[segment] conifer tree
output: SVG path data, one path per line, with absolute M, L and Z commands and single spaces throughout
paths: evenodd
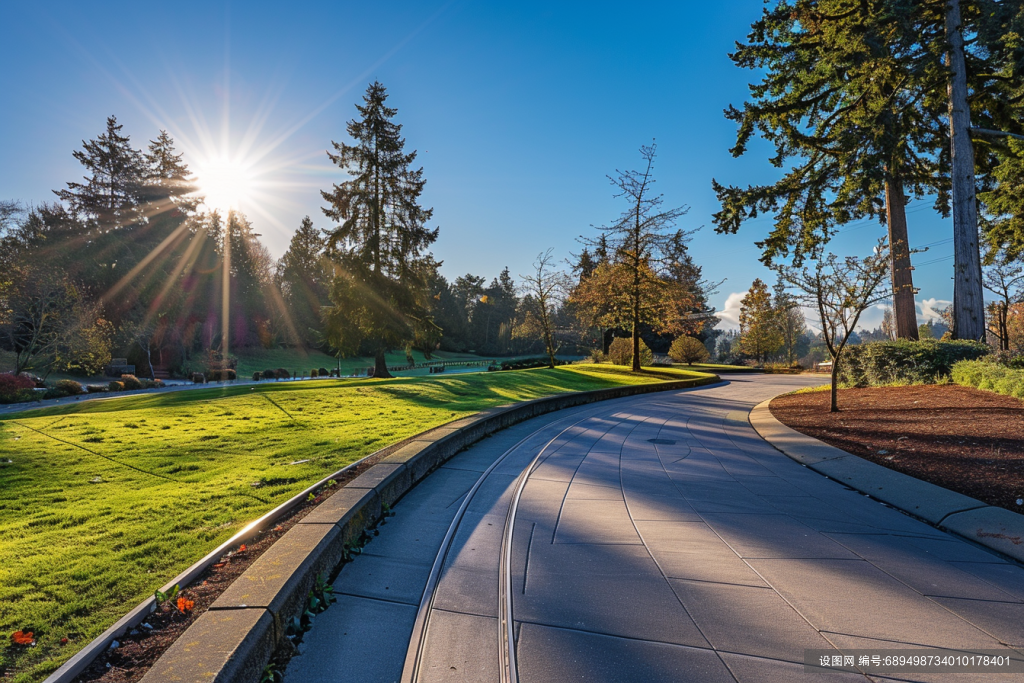
M 763 81 L 751 86 L 752 99 L 740 110 L 730 106 L 725 115 L 740 126 L 734 156 L 742 155 L 756 130 L 777 148 L 771 163 L 781 167 L 792 159 L 793 167 L 775 184 L 742 189 L 713 183 L 723 209 L 714 216 L 718 232 L 735 232 L 744 221 L 773 211 L 776 228 L 760 243 L 766 266 L 793 252 L 797 262 L 834 235 L 840 225 L 862 218 L 876 218 L 888 225 L 895 310 L 899 337 L 917 339 L 916 314 L 905 206 L 905 194 L 921 199 L 927 192 L 939 192 L 938 208 L 948 207 L 948 155 L 944 155 L 945 132 L 933 109 L 922 106 L 922 92 L 937 87 L 923 72 L 920 40 L 909 26 L 906 3 L 891 0 L 783 0 L 764 10 L 761 19 L 752 25 L 749 41 L 730 56 L 738 66 L 765 71 Z
M 769 355 L 775 353 L 782 347 L 784 342 L 779 323 L 777 312 L 773 305 L 767 285 L 758 278 L 753 282 L 751 287 L 741 301 L 739 321 L 740 327 L 740 347 L 743 353 L 758 359 L 761 363 L 765 363 Z
M 328 294 L 330 286 L 331 272 L 330 265 L 325 256 L 326 240 L 320 231 L 315 228 L 310 217 L 305 216 L 292 238 L 288 249 L 278 263 L 277 277 L 287 312 L 299 341 L 309 346 L 317 345 L 322 329 L 320 307 L 329 304 Z
M 425 227 L 433 212 L 418 203 L 425 183 L 422 169 L 412 168 L 417 152 L 406 153 L 400 125 L 392 121 L 398 110 L 386 106 L 387 92 L 383 85 L 376 81 L 368 86 L 362 105 L 356 105 L 360 118 L 348 122 L 347 131 L 356 144 L 333 142 L 335 153 L 327 152 L 332 162 L 352 177 L 334 185 L 332 190 L 321 194 L 330 205 L 323 212 L 341 225 L 330 234 L 329 249 L 339 266 L 330 297 L 333 303 L 325 317 L 328 341 L 343 354 L 354 355 L 365 341 L 375 358 L 374 376 L 389 377 L 384 354 L 389 348 L 402 347 L 415 338 L 416 327 L 428 324 L 426 303 L 427 281 L 430 274 L 428 247 L 436 240 L 438 232 Z

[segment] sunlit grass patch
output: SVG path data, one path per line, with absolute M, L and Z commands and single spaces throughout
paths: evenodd
M 326 380 L 212 388 L 84 402 L 0 418 L 0 634 L 32 630 L 39 644 L 33 649 L 0 641 L 0 673 L 19 683 L 40 680 L 145 597 L 250 521 L 319 479 L 376 450 L 430 428 L 490 407 L 564 392 L 707 375 L 663 368 L 635 375 L 620 367 L 587 365 L 533 370 L 385 380 Z

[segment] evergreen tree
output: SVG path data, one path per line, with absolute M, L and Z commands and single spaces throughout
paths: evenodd
M 739 124 L 738 142 L 731 152 L 742 156 L 755 130 L 776 146 L 775 167 L 795 159 L 793 167 L 775 184 L 742 189 L 713 183 L 723 209 L 714 215 L 719 232 L 735 232 L 743 221 L 773 211 L 776 226 L 767 239 L 759 243 L 767 265 L 792 252 L 798 262 L 851 220 L 874 217 L 887 224 L 891 246 L 894 301 L 899 337 L 915 339 L 918 335 L 905 207 L 905 192 L 920 200 L 928 191 L 939 193 L 938 208 L 948 207 L 948 155 L 942 154 L 946 136 L 935 110 L 922 104 L 922 94 L 936 87 L 923 68 L 921 44 L 908 19 L 912 11 L 905 2 L 894 0 L 783 0 L 764 10 L 761 19 L 752 25 L 749 41 L 730 56 L 738 66 L 764 71 L 763 81 L 751 86 L 752 98 L 741 111 L 731 106 L 725 115 Z
M 54 192 L 62 201 L 67 202 L 72 212 L 84 218 L 94 220 L 101 233 L 136 223 L 140 218 L 139 206 L 142 201 L 142 188 L 146 172 L 145 162 L 142 153 L 131 146 L 129 136 L 120 134 L 123 126 L 118 124 L 115 115 L 107 118 L 106 130 L 97 139 L 83 142 L 83 149 L 74 152 L 73 156 L 84 166 L 88 174 L 84 183 L 69 182 L 66 189 Z
M 773 306 L 771 297 L 767 285 L 758 278 L 752 284 L 751 288 L 741 301 L 739 321 L 740 327 L 740 347 L 742 352 L 759 360 L 763 365 L 767 360 L 768 356 L 778 351 L 784 345 L 776 310 Z
M 416 328 L 429 323 L 426 296 L 431 261 L 427 250 L 439 233 L 424 226 L 433 213 L 418 204 L 425 182 L 422 169 L 412 169 L 417 153 L 406 153 L 400 125 L 392 120 L 398 110 L 386 106 L 387 91 L 378 81 L 367 87 L 363 105 L 356 105 L 361 118 L 350 121 L 346 128 L 355 145 L 333 142 L 335 153 L 328 152 L 329 159 L 351 177 L 321 195 L 329 204 L 324 214 L 341 224 L 330 236 L 329 249 L 341 268 L 332 285 L 331 300 L 334 304 L 327 312 L 325 322 L 329 342 L 343 354 L 355 354 L 363 341 L 371 347 L 375 360 L 375 377 L 390 377 L 385 360 L 386 349 L 403 346 L 414 339 Z
M 328 297 L 331 275 L 331 267 L 325 256 L 326 240 L 322 233 L 314 227 L 311 218 L 306 215 L 292 237 L 288 249 L 277 264 L 277 280 L 282 293 L 283 302 L 298 342 L 311 347 L 318 345 L 323 329 L 319 308 L 330 303 Z
M 797 300 L 786 290 L 785 283 L 778 281 L 773 289 L 773 307 L 775 311 L 782 340 L 782 351 L 785 355 L 785 360 L 788 365 L 792 365 L 801 354 L 799 348 L 806 331 L 805 317 Z

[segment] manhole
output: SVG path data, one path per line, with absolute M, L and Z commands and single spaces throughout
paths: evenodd
M 675 445 L 677 441 L 673 440 L 653 438 L 648 440 L 649 442 L 660 445 Z

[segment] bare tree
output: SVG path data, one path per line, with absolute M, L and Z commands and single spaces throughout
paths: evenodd
M 552 248 L 538 255 L 534 263 L 534 272 L 529 275 L 520 275 L 524 283 L 521 290 L 524 295 L 523 301 L 524 317 L 515 328 L 513 335 L 522 338 L 526 337 L 543 340 L 550 367 L 554 369 L 557 344 L 554 333 L 554 320 L 558 307 L 564 300 L 570 284 L 568 274 L 551 268 Z
M 990 304 L 995 329 L 988 328 L 998 339 L 1000 350 L 1010 350 L 1009 337 L 1008 316 L 1011 305 L 1020 301 L 1021 297 L 1020 287 L 1024 281 L 1024 264 L 1018 261 L 1001 258 L 991 265 L 985 268 L 983 278 L 984 287 L 998 296 L 998 300 Z
M 872 255 L 863 258 L 853 257 L 841 258 L 832 253 L 815 256 L 813 265 L 800 268 L 782 266 L 777 269 L 780 279 L 797 291 L 797 298 L 818 311 L 823 339 L 832 359 L 830 412 L 838 412 L 837 398 L 838 374 L 843 352 L 863 312 L 871 306 L 892 296 L 887 283 L 890 264 L 886 239 L 881 239 Z

